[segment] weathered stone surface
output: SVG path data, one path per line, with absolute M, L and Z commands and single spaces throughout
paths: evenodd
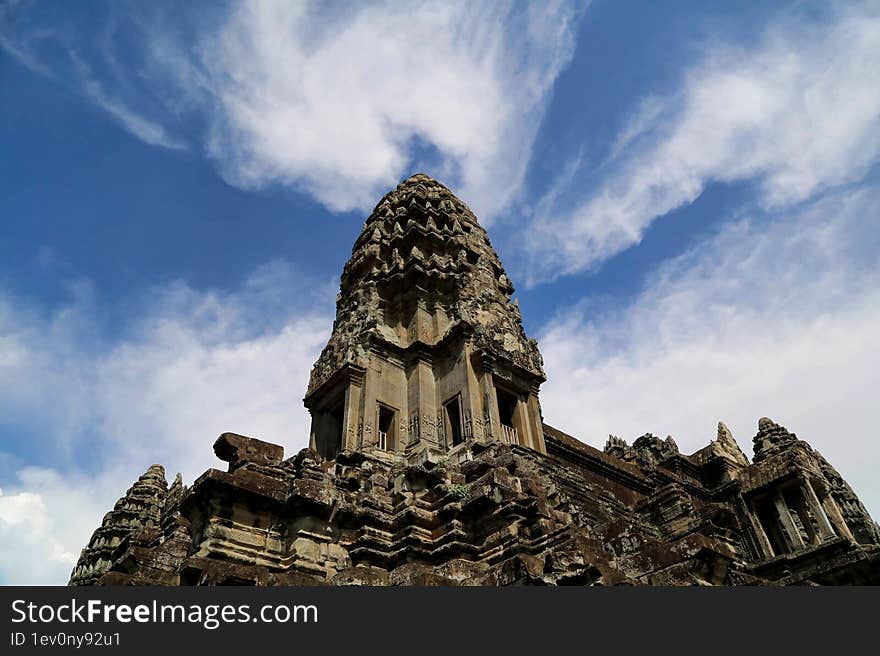
M 525 335 L 518 305 L 512 298 L 514 289 L 484 231 L 468 207 L 441 184 L 420 173 L 404 181 L 384 197 L 369 216 L 343 271 L 332 335 L 311 372 L 305 403 L 312 416 L 310 446 L 325 458 L 333 458 L 339 451 L 371 449 L 415 463 L 439 459 L 468 439 L 498 439 L 544 451 L 538 390 L 545 377 L 537 343 Z
M 411 465 L 360 452 L 344 452 L 334 461 L 324 461 L 308 448 L 279 464 L 269 475 L 261 463 L 246 461 L 230 473 L 210 470 L 162 514 L 173 518 L 135 529 L 105 559 L 104 571 L 73 579 L 72 583 L 157 584 L 507 585 L 660 584 L 879 583 L 880 548 L 875 527 L 865 513 L 828 520 L 832 534 L 820 540 L 819 517 L 810 516 L 791 492 L 808 480 L 827 505 L 840 485 L 820 455 L 796 443 L 797 454 L 779 453 L 780 462 L 741 466 L 734 478 L 709 485 L 703 483 L 716 460 L 676 454 L 659 465 L 635 465 L 602 453 L 548 426 L 544 432 L 549 454 L 499 443 L 474 443 L 464 462 Z M 774 529 L 755 509 L 755 494 L 771 495 L 782 486 L 793 515 L 800 511 L 816 537 L 779 553 L 762 551 L 760 532 Z M 805 460 L 793 471 L 786 457 Z
M 221 434 L 214 449 L 229 471 L 208 470 L 187 489 L 178 476 L 168 489 L 161 466 L 151 467 L 105 518 L 74 569 L 70 584 L 161 585 L 677 585 L 880 584 L 880 530 L 840 474 L 804 441 L 766 417 L 759 421 L 752 464 L 722 422 L 709 445 L 692 454 L 682 454 L 672 437 L 640 436 L 632 444 L 612 435 L 602 452 L 542 422 L 537 391 L 544 377 L 536 344 L 525 336 L 509 279 L 472 213 L 441 184 L 417 174 L 382 199 L 368 219 L 344 272 L 332 338 L 313 369 L 305 402 L 313 417 L 310 447 L 285 460 L 282 447 L 232 433 Z
M 214 450 L 217 457 L 229 463 L 229 471 L 233 471 L 248 462 L 255 464 L 270 465 L 279 465 L 283 458 L 283 447 L 233 433 L 228 432 L 222 434 L 214 444 Z
M 535 341 L 528 339 L 523 330 L 518 306 L 510 301 L 514 288 L 486 234 L 469 208 L 443 185 L 424 174 L 417 174 L 404 181 L 382 198 L 367 219 L 342 274 L 332 337 L 312 370 L 308 388 L 309 395 L 346 363 L 353 363 L 365 367 L 371 340 L 383 340 L 402 348 L 417 342 L 437 344 L 460 323 L 466 323 L 474 330 L 480 344 L 500 357 L 511 358 L 524 368 L 543 377 L 542 360 Z M 408 300 L 384 292 L 398 286 L 413 293 Z M 415 308 L 395 307 L 401 300 L 414 306 L 425 305 L 425 315 L 420 317 Z
M 758 432 L 754 438 L 754 458 L 755 462 L 759 462 L 781 452 L 797 443 L 797 436 L 767 417 L 762 417 L 758 423 Z
M 95 531 L 88 545 L 84 549 L 71 575 L 70 584 L 75 585 L 88 585 L 96 582 L 117 558 L 119 553 L 127 547 L 132 539 L 154 534 L 159 535 L 163 531 L 166 513 L 176 513 L 175 506 L 181 484 L 179 474 L 172 489 L 171 504 L 166 509 L 166 502 L 169 498 L 168 488 L 162 465 L 152 465 L 135 483 L 105 516 L 100 527 Z

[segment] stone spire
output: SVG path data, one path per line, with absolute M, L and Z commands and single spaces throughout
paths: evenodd
M 739 446 L 729 428 L 723 422 L 719 421 L 718 423 L 716 440 L 711 442 L 710 447 L 714 453 L 740 465 L 747 466 L 749 463 L 747 458 Z
M 796 444 L 798 440 L 796 435 L 767 417 L 762 417 L 758 423 L 758 431 L 753 440 L 754 462 L 759 462 Z
M 545 378 L 536 342 L 525 335 L 518 306 L 511 298 L 515 290 L 485 232 L 470 209 L 443 185 L 422 173 L 408 178 L 383 197 L 367 219 L 343 271 L 332 336 L 312 370 L 305 402 L 313 416 L 313 445 L 328 458 L 340 448 L 357 448 L 379 442 L 378 431 L 388 439 L 393 415 L 393 448 L 382 449 L 395 453 L 422 441 L 441 452 L 463 438 L 500 438 L 504 434 L 521 444 L 541 449 L 540 418 L 536 391 Z M 462 396 L 451 420 L 444 404 L 458 393 Z M 365 398 L 348 399 L 353 384 L 358 394 L 371 387 Z M 376 414 L 375 403 L 387 406 L 382 418 Z M 496 383 L 504 387 L 499 405 Z
M 87 585 L 95 583 L 109 568 L 114 560 L 113 555 L 119 545 L 127 538 L 146 528 L 159 528 L 162 516 L 167 490 L 164 468 L 160 465 L 153 464 L 116 503 L 113 510 L 105 515 L 102 524 L 93 534 L 88 546 L 82 550 L 81 555 L 71 575 L 69 585 Z

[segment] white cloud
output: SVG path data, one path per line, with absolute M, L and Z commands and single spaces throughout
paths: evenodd
M 89 410 L 93 405 L 94 375 L 90 363 L 95 354 L 91 346 L 94 340 L 94 325 L 92 317 L 97 314 L 92 291 L 87 284 L 78 281 L 68 286 L 70 302 L 51 313 L 42 311 L 22 298 L 13 297 L 0 290 L 0 426 L 9 427 L 10 433 L 25 429 L 43 435 L 66 436 L 79 434 L 87 428 L 90 418 Z M 69 458 L 71 454 L 66 443 L 53 445 Z
M 507 3 L 408 3 L 404 12 L 397 3 L 379 3 L 341 14 L 309 4 L 263 2 L 245 4 L 235 9 L 218 33 L 203 36 L 195 66 L 210 103 L 213 119 L 208 149 L 228 179 L 243 187 L 261 187 L 275 182 L 303 187 L 332 210 L 369 209 L 387 187 L 420 166 L 429 166 L 448 177 L 487 219 L 504 208 L 522 181 L 536 129 L 553 82 L 573 52 L 573 12 L 567 3 L 555 3 L 540 12 L 522 12 Z M 412 147 L 420 143 L 432 146 L 439 158 L 414 156 Z M 193 69 L 186 69 L 183 79 L 192 79 Z
M 93 318 L 100 315 L 89 292 L 78 291 L 69 304 L 52 313 L 36 312 L 22 299 L 0 298 L 0 338 L 5 358 L 0 359 L 0 405 L 7 425 L 45 435 L 44 448 L 60 449 L 68 460 L 84 440 L 99 440 L 107 447 L 108 461 L 124 458 L 147 466 L 158 459 L 192 477 L 214 462 L 209 443 L 220 432 L 231 430 L 275 441 L 296 450 L 307 445 L 308 419 L 301 402 L 309 371 L 328 336 L 333 314 L 325 299 L 332 298 L 328 284 L 318 284 L 277 262 L 260 268 L 241 288 L 233 292 L 197 291 L 179 282 L 153 291 L 127 321 L 120 336 L 110 338 Z
M 873 428 L 876 420 L 876 391 L 880 386 L 880 355 L 875 347 L 877 327 L 880 323 L 880 268 L 876 259 L 880 238 L 865 218 L 880 213 L 880 194 L 876 189 L 838 194 L 768 222 L 743 220 L 727 224 L 717 235 L 658 269 L 631 305 L 605 312 L 585 304 L 548 323 L 539 339 L 549 379 L 541 391 L 545 420 L 601 448 L 609 432 L 630 439 L 649 431 L 662 436 L 672 434 L 684 452 L 693 452 L 714 438 L 715 422 L 722 419 L 731 427 L 743 448 L 749 450 L 759 416 L 770 416 L 811 443 L 838 468 L 877 516 L 880 512 L 880 487 L 876 475 L 880 454 Z
M 527 255 L 531 263 L 530 284 L 586 269 L 639 242 L 646 228 L 660 216 L 694 201 L 711 182 L 756 181 L 760 204 L 766 209 L 777 209 L 799 203 L 828 189 L 861 180 L 880 156 L 880 15 L 875 6 L 856 5 L 819 24 L 779 21 L 769 26 L 755 46 L 716 42 L 709 45 L 702 60 L 684 75 L 682 86 L 674 94 L 648 97 L 619 135 L 610 158 L 598 170 L 599 182 L 570 209 L 548 207 L 526 228 L 541 235 L 528 243 L 539 245 Z
M 52 585 L 66 583 L 81 548 L 85 544 L 92 530 L 98 526 L 104 513 L 111 508 L 105 503 L 103 508 L 98 500 L 107 495 L 114 484 L 117 497 L 131 483 L 105 476 L 93 481 L 78 476 L 65 478 L 53 470 L 29 467 L 20 471 L 11 492 L 0 491 L 0 584 Z
M 143 459 L 163 458 L 172 469 L 181 470 L 191 479 L 216 461 L 210 447 L 213 439 L 223 431 L 237 432 L 284 445 L 289 456 L 308 445 L 309 419 L 302 403 L 309 372 L 328 336 L 333 316 L 312 311 L 289 317 L 283 326 L 255 336 L 239 336 L 234 325 L 224 325 L 229 307 L 225 303 L 206 309 L 207 316 L 194 320 L 190 316 L 148 318 L 139 334 L 114 348 L 97 363 L 96 410 L 100 417 L 102 433 L 115 445 L 123 444 L 126 451 Z M 213 304 L 215 299 L 205 299 L 187 290 L 184 294 L 192 299 L 196 313 L 205 311 L 204 304 Z
M 23 299 L 0 296 L 0 405 L 5 435 L 26 434 L 35 444 L 28 461 L 49 464 L 55 469 L 25 468 L 15 481 L 1 480 L 7 490 L 0 502 L 0 582 L 65 583 L 69 574 L 72 554 L 78 555 L 102 516 L 133 481 L 154 462 L 165 464 L 169 476 L 180 470 L 189 484 L 208 467 L 222 466 L 211 450 L 214 439 L 223 431 L 233 431 L 281 444 L 290 456 L 308 444 L 309 419 L 302 403 L 310 369 L 327 339 L 332 320 L 330 283 L 315 282 L 276 262 L 261 268 L 234 292 L 196 291 L 181 283 L 157 290 L 133 311 L 120 337 L 110 338 L 96 321 L 95 301 L 85 285 L 77 284 L 70 304 L 50 313 L 32 308 Z M 91 476 L 77 469 L 87 452 Z
M 509 204 L 521 186 L 537 129 L 556 78 L 573 55 L 575 24 L 585 0 L 558 0 L 533 6 L 507 2 L 398 2 L 334 5 L 267 0 L 171 11 L 152 6 L 124 16 L 129 47 L 114 47 L 114 29 L 121 20 L 111 8 L 106 29 L 98 19 L 73 34 L 62 32 L 63 21 L 58 21 L 50 38 L 62 42 L 73 55 L 72 84 L 146 143 L 176 148 L 184 144 L 171 134 L 202 124 L 205 150 L 228 182 L 247 189 L 283 185 L 306 191 L 333 211 L 369 210 L 387 188 L 420 168 L 445 179 L 465 197 L 486 222 Z M 32 44 L 34 28 L 20 17 L 15 31 L 7 26 L 7 50 L 28 65 L 54 68 L 61 65 Z

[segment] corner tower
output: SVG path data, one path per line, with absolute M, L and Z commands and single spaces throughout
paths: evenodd
M 312 370 L 304 403 L 312 416 L 310 446 L 328 460 L 343 450 L 367 450 L 412 462 L 464 453 L 471 441 L 500 441 L 546 452 L 537 390 L 545 378 L 536 341 L 525 336 L 517 303 L 510 299 L 514 290 L 487 235 L 469 208 L 443 185 L 422 173 L 409 178 L 383 197 L 367 219 L 343 271 L 332 336 Z

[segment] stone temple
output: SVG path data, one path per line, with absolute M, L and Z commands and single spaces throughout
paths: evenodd
M 71 585 L 576 585 L 599 584 L 703 585 L 880 584 L 880 530 L 842 476 L 808 444 L 768 418 L 759 419 L 751 463 L 723 423 L 707 446 L 690 455 L 680 453 L 673 439 L 644 434 L 631 444 L 612 435 L 601 451 L 544 423 L 538 394 L 545 375 L 537 343 L 525 335 L 512 283 L 472 211 L 443 185 L 425 175 L 414 175 L 382 198 L 367 220 L 343 272 L 332 336 L 312 370 L 304 402 L 311 415 L 310 447 L 286 459 L 282 446 L 231 433 L 222 434 L 213 446 L 226 471 L 210 469 L 187 488 L 178 476 L 169 487 L 162 466 L 152 465 L 108 513 L 84 550 L 70 577 Z

